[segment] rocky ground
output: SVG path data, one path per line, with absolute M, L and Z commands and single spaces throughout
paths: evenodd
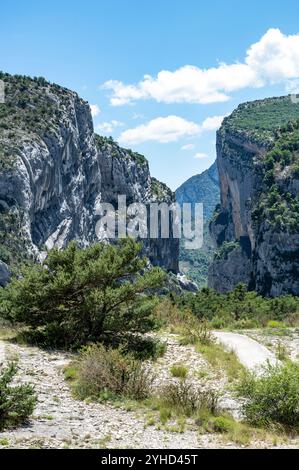
M 146 410 L 133 408 L 130 412 L 129 408 L 113 406 L 109 404 L 89 403 L 78 401 L 73 398 L 67 382 L 64 379 L 63 368 L 73 358 L 65 353 L 43 351 L 37 348 L 0 341 L 0 361 L 7 360 L 18 360 L 20 368 L 19 376 L 21 381 L 34 383 L 38 397 L 38 405 L 29 423 L 21 428 L 0 433 L 0 448 L 148 448 L 220 448 L 237 447 L 236 443 L 225 440 L 223 436 L 215 434 L 200 434 L 198 429 L 187 425 L 183 433 L 176 428 L 158 426 L 149 422 Z M 171 365 L 179 363 L 189 366 L 189 376 L 202 387 L 209 386 L 221 392 L 221 405 L 233 411 L 237 412 L 238 404 L 227 390 L 227 382 L 224 374 L 212 370 L 200 354 L 191 346 L 180 345 L 176 336 L 164 334 L 161 339 L 167 342 L 167 350 L 164 356 L 157 361 L 154 368 L 157 375 L 155 386 L 173 379 L 169 371 Z M 287 447 L 297 447 L 299 441 L 294 440 L 283 445 Z M 269 443 L 258 442 L 251 445 L 255 447 L 267 447 Z

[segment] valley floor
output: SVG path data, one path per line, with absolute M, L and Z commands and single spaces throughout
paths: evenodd
M 124 406 L 114 406 L 110 404 L 88 403 L 74 399 L 67 383 L 64 378 L 63 369 L 73 357 L 62 352 L 47 352 L 36 348 L 0 341 L 0 362 L 18 359 L 20 368 L 19 375 L 21 381 L 34 383 L 38 398 L 38 404 L 34 413 L 28 424 L 20 428 L 0 433 L 0 448 L 169 448 L 173 449 L 196 448 L 222 448 L 243 447 L 227 440 L 222 434 L 199 433 L 198 429 L 188 423 L 183 433 L 173 426 L 162 426 L 149 422 L 148 411 L 134 407 L 131 410 Z M 163 333 L 160 338 L 168 344 L 165 355 L 156 362 L 154 366 L 157 376 L 155 386 L 173 379 L 169 371 L 171 365 L 179 362 L 188 366 L 190 376 L 203 387 L 214 388 L 221 392 L 221 405 L 237 417 L 239 413 L 239 403 L 233 398 L 228 390 L 228 382 L 223 371 L 213 370 L 203 357 L 191 345 L 181 346 L 176 335 Z M 251 442 L 250 447 L 299 447 L 299 438 L 278 443 L 272 442 Z

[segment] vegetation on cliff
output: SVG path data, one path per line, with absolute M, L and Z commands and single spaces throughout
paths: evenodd
M 17 143 L 21 135 L 37 134 L 42 136 L 46 133 L 55 131 L 58 125 L 62 123 L 65 112 L 69 110 L 70 104 L 70 97 L 76 94 L 58 85 L 49 83 L 42 77 L 31 77 L 19 75 L 11 75 L 6 73 L 0 72 L 0 79 L 4 82 L 5 96 L 5 102 L 0 105 L 0 139 L 9 140 L 10 144 L 6 152 L 13 152 L 11 142 Z
M 299 103 L 293 103 L 290 96 L 284 96 L 243 103 L 238 106 L 229 117 L 225 118 L 223 122 L 223 128 L 231 132 L 244 133 L 254 139 L 264 144 L 273 140 L 276 131 L 283 126 L 299 118 Z
M 126 149 L 121 147 L 117 144 L 112 137 L 101 136 L 95 133 L 95 139 L 98 149 L 102 151 L 109 150 L 113 157 L 118 157 L 123 159 L 128 160 L 128 158 L 132 158 L 135 163 L 142 166 L 144 165 L 148 166 L 148 162 L 144 155 L 137 152 L 135 152 L 130 149 Z
M 276 134 L 277 138 L 271 150 L 267 152 L 258 168 L 262 181 L 264 187 L 260 194 L 257 206 L 254 210 L 252 216 L 255 221 L 259 223 L 267 219 L 276 231 L 284 231 L 294 233 L 299 233 L 299 194 L 294 194 L 291 188 L 292 181 L 299 178 L 299 119 L 280 128 Z

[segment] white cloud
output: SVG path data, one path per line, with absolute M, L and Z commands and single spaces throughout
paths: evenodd
M 220 127 L 225 116 L 221 115 L 219 116 L 215 116 L 206 118 L 201 125 L 202 132 L 203 131 L 211 131 L 216 130 Z
M 163 143 L 173 142 L 178 140 L 182 137 L 198 134 L 200 131 L 200 125 L 177 116 L 171 115 L 173 116 L 161 117 L 155 118 L 147 123 L 122 132 L 118 140 L 120 143 L 133 144 L 137 144 L 148 141 L 155 141 Z
M 117 140 L 121 143 L 130 144 L 139 144 L 148 141 L 154 141 L 162 143 L 165 143 L 177 141 L 182 137 L 197 136 L 203 132 L 215 130 L 219 128 L 224 117 L 225 116 L 220 116 L 208 117 L 200 124 L 195 123 L 178 116 L 172 115 L 165 117 L 158 117 L 144 124 L 138 126 L 134 128 L 128 129 L 122 132 Z M 186 144 L 181 147 L 182 150 L 192 150 L 196 146 L 193 144 Z M 110 123 L 101 123 L 105 125 Z M 106 128 L 106 132 L 109 132 Z
M 96 127 L 96 131 L 97 129 L 98 131 L 106 134 L 110 134 L 118 127 L 124 126 L 123 125 L 123 123 L 119 121 L 115 120 L 111 120 L 113 121 L 99 123 Z
M 202 152 L 199 152 L 195 154 L 194 157 L 194 158 L 199 159 L 207 158 L 208 156 L 207 154 Z
M 278 29 L 272 29 L 267 31 L 258 42 L 250 46 L 242 63 L 235 62 L 231 64 L 221 63 L 215 67 L 204 69 L 190 65 L 186 65 L 174 71 L 161 70 L 155 78 L 147 74 L 139 83 L 126 85 L 120 81 L 112 80 L 104 83 L 103 87 L 113 91 L 110 101 L 111 105 L 118 106 L 131 103 L 141 99 L 153 99 L 158 102 L 171 103 L 198 103 L 203 104 L 227 101 L 231 92 L 248 87 L 260 87 L 281 82 L 299 77 L 299 34 L 286 36 Z
M 114 106 L 118 106 L 130 103 L 132 101 L 140 99 L 144 97 L 142 91 L 137 87 L 133 85 L 125 85 L 120 81 L 115 80 L 111 80 L 104 83 L 103 87 L 108 89 L 112 89 L 114 91 L 114 95 L 111 99 L 111 104 Z
M 90 104 L 90 106 L 92 117 L 94 117 L 98 116 L 101 112 L 101 111 L 98 105 L 96 104 Z
M 142 114 L 138 113 L 134 113 L 132 116 L 132 120 L 136 120 L 143 119 L 146 117 Z
M 195 145 L 191 143 L 190 144 L 186 144 L 181 147 L 181 150 L 193 150 L 195 147 Z

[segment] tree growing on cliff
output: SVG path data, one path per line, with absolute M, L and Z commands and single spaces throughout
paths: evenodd
M 36 343 L 48 347 L 76 348 L 89 342 L 104 341 L 108 343 L 122 341 L 126 337 L 149 331 L 154 325 L 154 319 L 152 315 L 154 299 L 149 293 L 164 283 L 165 273 L 159 268 L 146 269 L 147 259 L 140 256 L 141 245 L 130 239 L 124 239 L 113 245 L 98 243 L 82 250 L 72 241 L 65 250 L 52 249 L 42 265 L 33 265 L 23 269 L 22 277 L 14 280 L 0 292 L 0 315 L 16 323 L 21 323 L 29 327 L 27 334 Z

